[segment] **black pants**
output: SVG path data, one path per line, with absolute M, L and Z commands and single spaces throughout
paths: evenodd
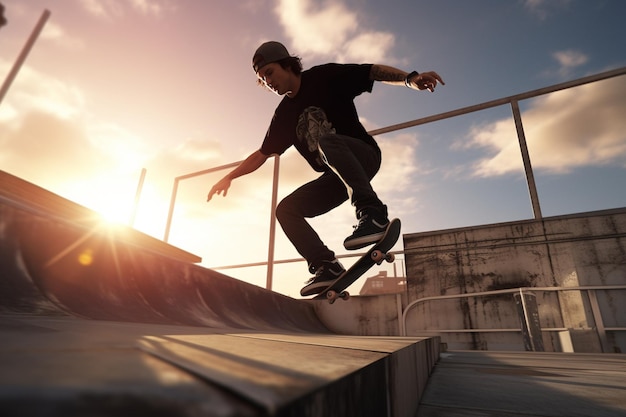
M 300 187 L 281 201 L 276 210 L 276 215 L 285 233 L 300 254 L 306 259 L 310 266 L 318 266 L 321 261 L 334 259 L 335 255 L 321 240 L 318 234 L 309 224 L 306 219 L 321 215 L 337 207 L 350 198 L 357 211 L 363 208 L 383 205 L 369 183 L 381 166 L 380 151 L 375 147 L 360 140 L 343 135 L 329 134 L 320 138 L 318 147 L 324 161 L 331 169 L 318 178 Z

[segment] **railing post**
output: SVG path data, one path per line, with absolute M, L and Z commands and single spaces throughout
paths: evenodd
M 52 12 L 46 9 L 41 16 L 23 48 L 5 80 L 0 88 L 0 103 L 2 102 L 12 83 L 16 77 L 34 44 L 38 38 Z
M 171 197 L 166 226 L 164 237 L 164 242 L 168 242 L 171 224 L 176 200 L 179 178 L 175 178 Z
M 273 277 L 274 255 L 275 246 L 276 220 L 275 211 L 277 204 L 278 182 L 279 176 L 280 156 L 275 154 L 274 158 L 273 185 L 270 212 L 270 229 L 269 233 L 268 256 L 267 268 L 266 289 L 271 290 L 273 285 Z
M 518 312 L 520 319 L 522 334 L 526 351 L 544 351 L 544 348 L 536 296 L 534 293 L 524 293 L 523 289 L 519 287 L 519 293 L 513 295 L 518 305 Z
M 542 217 L 537 190 L 526 140 L 521 118 L 521 115 L 518 102 L 517 100 L 511 100 L 511 105 L 519 142 L 521 152 L 531 201 L 533 211 L 535 219 L 541 219 Z
M 594 323 L 599 339 L 603 354 L 604 353 L 611 353 L 610 351 L 605 328 L 600 307 L 595 290 L 588 290 L 587 292 L 592 312 Z
M 133 206 L 129 220 L 128 226 L 133 227 L 135 222 L 141 195 L 146 174 L 147 171 L 146 168 L 142 168 L 138 185 L 136 191 L 135 198 Z

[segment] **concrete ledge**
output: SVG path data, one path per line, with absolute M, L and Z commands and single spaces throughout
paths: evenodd
M 237 330 L 95 321 L 64 317 L 59 318 L 6 315 L 0 317 L 0 333 L 3 343 L 0 349 L 0 415 L 38 415 L 45 410 L 45 415 L 58 416 L 96 414 L 102 416 L 127 415 L 140 412 L 184 416 L 361 416 L 365 415 L 407 417 L 415 415 L 423 389 L 438 356 L 439 340 L 416 338 L 358 338 L 332 335 L 255 333 Z
M 96 212 L 62 197 L 45 189 L 0 170 L 0 205 L 11 206 L 36 215 L 41 219 L 47 219 L 53 221 L 58 220 L 71 223 L 93 232 L 103 229 L 103 220 Z M 203 259 L 195 255 L 138 231 L 128 227 L 120 226 L 116 228 L 110 228 L 106 231 L 110 239 L 123 240 L 128 244 L 134 245 L 161 255 L 166 256 L 186 262 L 199 263 Z

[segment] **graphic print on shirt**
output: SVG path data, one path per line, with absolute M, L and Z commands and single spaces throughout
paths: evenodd
M 316 160 L 320 166 L 323 165 L 321 158 L 318 151 L 318 147 L 319 139 L 324 135 L 337 133 L 336 131 L 328 120 L 326 114 L 322 108 L 311 106 L 306 108 L 299 117 L 296 129 L 296 135 L 299 141 L 303 142 L 306 141 L 309 152 L 317 154 Z

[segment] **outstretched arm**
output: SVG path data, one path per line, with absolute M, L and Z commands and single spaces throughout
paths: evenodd
M 423 90 L 427 89 L 432 92 L 433 92 L 438 83 L 445 85 L 443 79 L 434 71 L 423 72 L 419 74 L 415 72 L 411 73 L 386 65 L 374 64 L 371 69 L 370 74 L 370 79 L 394 85 L 400 85 L 419 90 Z
M 209 192 L 207 198 L 207 202 L 210 201 L 214 194 L 216 194 L 226 196 L 232 180 L 236 178 L 250 173 L 256 170 L 263 165 L 269 156 L 264 155 L 259 149 L 250 155 L 239 165 L 214 185 Z

